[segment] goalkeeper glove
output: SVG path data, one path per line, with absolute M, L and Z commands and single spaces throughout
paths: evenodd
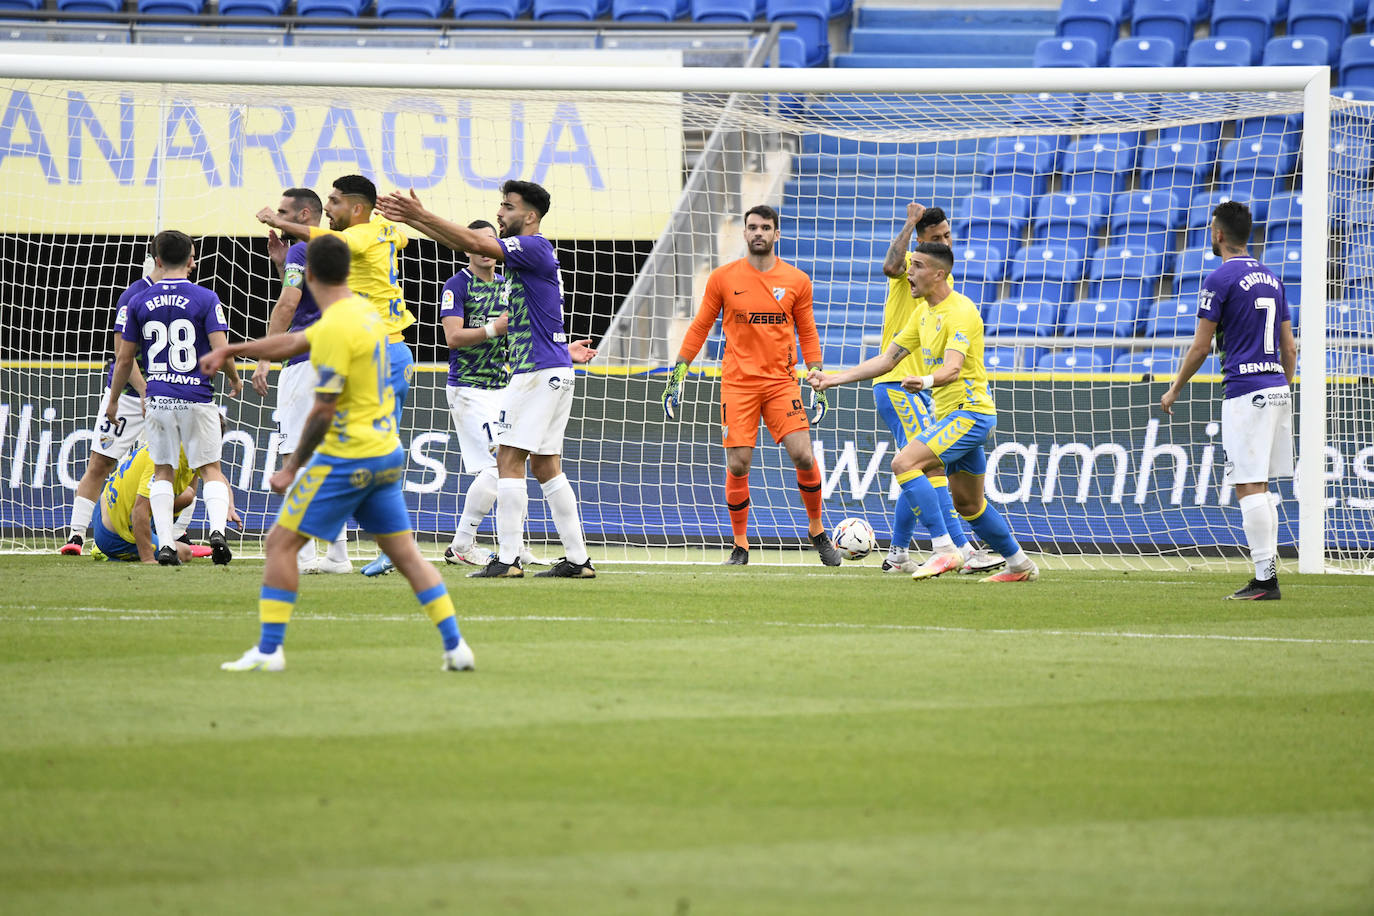
M 828 400 L 825 392 L 814 389 L 811 389 L 810 408 L 812 412 L 810 418 L 811 425 L 818 425 L 824 417 L 828 409 Z
M 688 364 L 684 361 L 679 361 L 672 370 L 666 387 L 662 396 L 662 402 L 665 415 L 667 419 L 676 419 L 681 400 L 683 382 L 688 372 Z

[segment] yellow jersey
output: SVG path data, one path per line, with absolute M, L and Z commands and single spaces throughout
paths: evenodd
M 145 444 L 139 444 L 120 463 L 105 483 L 99 501 L 109 530 L 130 543 L 135 542 L 132 526 L 132 514 L 138 496 L 149 497 L 151 480 L 154 474 L 154 465 Z M 195 476 L 195 471 L 188 466 L 186 456 L 182 450 L 174 478 L 174 494 L 179 494 L 190 485 Z
M 882 333 L 882 352 L 886 351 L 896 336 L 907 324 L 915 312 L 925 307 L 925 299 L 912 296 L 905 270 L 903 276 L 896 278 L 887 277 L 888 290 L 884 307 Z M 901 382 L 906 376 L 926 374 L 917 354 L 914 350 L 891 371 L 873 379 L 873 384 L 888 382 Z M 908 270 L 910 266 L 911 253 L 907 252 L 904 263 Z
M 340 231 L 319 227 L 311 227 L 311 239 L 326 234 L 338 236 L 346 242 L 352 255 L 348 286 L 353 293 L 370 303 L 384 323 L 388 334 L 399 334 L 417 320 L 406 306 L 400 285 L 398 252 L 408 244 L 408 239 L 400 226 L 374 215 L 370 222 L 357 224 Z
M 394 421 L 394 393 L 389 383 L 388 336 L 384 322 L 368 302 L 356 295 L 336 302 L 322 310 L 321 318 L 303 331 L 310 344 L 310 359 L 318 374 L 317 392 L 338 395 L 333 421 L 317 450 L 319 454 L 348 459 L 376 457 L 389 454 L 400 447 Z
M 968 297 L 952 291 L 942 302 L 917 310 L 893 342 L 917 355 L 927 368 L 922 374 L 933 373 L 943 365 L 945 353 L 950 350 L 963 353 L 964 359 L 958 378 L 931 391 L 936 416 L 941 418 L 956 410 L 996 415 L 995 405 L 990 394 L 984 362 L 984 326 L 977 307 Z

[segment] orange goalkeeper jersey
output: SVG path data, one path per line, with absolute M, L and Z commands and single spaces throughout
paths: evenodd
M 812 283 L 806 273 L 776 258 L 772 269 L 761 273 L 745 258 L 718 267 L 709 277 L 701 305 L 683 341 L 680 357 L 690 362 L 695 358 L 720 315 L 726 344 L 721 382 L 735 385 L 796 379 L 797 340 L 807 364 L 819 364 L 822 356 L 813 312 Z

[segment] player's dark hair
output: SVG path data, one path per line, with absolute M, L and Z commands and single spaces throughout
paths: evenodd
M 1247 205 L 1239 201 L 1232 200 L 1221 203 L 1213 211 L 1212 218 L 1216 226 L 1220 228 L 1226 241 L 1232 245 L 1243 247 L 1249 243 L 1253 224 L 1251 213 Z
M 348 246 L 341 238 L 333 235 L 322 235 L 309 242 L 306 252 L 306 261 L 308 269 L 315 280 L 326 285 L 341 285 L 346 282 L 351 264 L 351 257 Z
M 497 231 L 495 226 L 486 220 L 479 219 L 471 221 L 466 227 L 471 230 L 483 229 L 483 228 Z
M 309 188 L 289 188 L 283 191 L 283 197 L 289 198 L 296 202 L 298 208 L 308 206 L 314 214 L 319 215 L 323 214 L 323 205 L 321 199 L 315 191 Z
M 185 265 L 191 258 L 193 247 L 192 239 L 184 233 L 177 230 L 165 230 L 158 233 L 154 239 L 153 248 L 155 257 L 165 268 L 176 268 Z
M 915 234 L 919 236 L 927 230 L 940 224 L 947 221 L 947 216 L 944 210 L 939 207 L 930 207 L 925 210 L 915 225 L 914 230 Z
M 369 179 L 361 175 L 347 175 L 339 178 L 334 181 L 332 186 L 343 194 L 361 197 L 368 201 L 369 206 L 375 206 L 377 199 L 377 192 L 375 184 Z
M 923 242 L 913 247 L 913 253 L 918 253 L 935 260 L 940 263 L 947 273 L 951 272 L 954 264 L 954 257 L 951 248 L 943 243 L 933 242 Z
M 502 196 L 514 193 L 521 197 L 525 204 L 536 211 L 542 219 L 550 209 L 551 203 L 551 197 L 548 191 L 539 184 L 532 182 L 512 179 L 504 182 L 501 187 Z
M 775 230 L 780 229 L 780 217 L 777 211 L 771 207 L 767 205 L 760 204 L 750 208 L 744 213 L 744 218 L 746 222 L 749 215 L 757 215 L 769 221 Z

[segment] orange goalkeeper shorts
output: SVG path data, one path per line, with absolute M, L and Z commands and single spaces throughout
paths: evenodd
M 791 432 L 809 429 L 809 421 L 802 401 L 799 383 L 794 380 L 781 380 L 776 382 L 738 386 L 723 385 L 721 396 L 721 418 L 724 446 L 728 448 L 744 446 L 753 447 L 756 443 L 760 417 L 766 425 L 776 443 Z

